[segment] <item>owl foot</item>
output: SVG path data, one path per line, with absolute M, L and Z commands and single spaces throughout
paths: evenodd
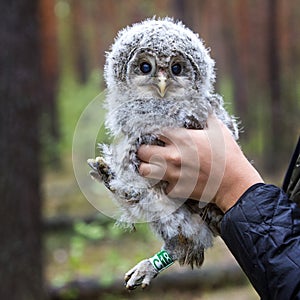
M 100 182 L 103 182 L 106 187 L 113 193 L 117 193 L 119 197 L 123 198 L 124 199 L 129 203 L 138 203 L 142 195 L 142 193 L 138 191 L 134 191 L 134 189 L 127 190 L 120 190 L 116 191 L 116 189 L 111 186 L 111 181 L 116 178 L 115 174 L 108 165 L 105 160 L 101 157 L 97 157 L 94 159 L 88 159 L 87 161 L 88 165 L 93 169 L 89 172 L 92 178 Z
M 100 182 L 103 182 L 105 185 L 110 191 L 115 192 L 115 191 L 110 185 L 111 180 L 115 178 L 115 175 L 102 157 L 96 157 L 96 159 L 88 159 L 87 162 L 92 169 L 90 172 L 91 177 L 96 180 Z
M 145 288 L 150 284 L 151 280 L 157 276 L 158 272 L 154 268 L 149 259 L 145 259 L 139 263 L 133 268 L 126 273 L 124 278 L 126 287 L 128 290 L 132 290 L 140 286 L 144 289 Z

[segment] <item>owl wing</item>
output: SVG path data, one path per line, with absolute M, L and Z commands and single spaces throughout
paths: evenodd
M 185 203 L 186 207 L 193 213 L 200 215 L 202 219 L 206 222 L 208 226 L 215 236 L 220 235 L 221 222 L 224 215 L 224 214 L 216 205 L 212 203 L 208 203 L 203 207 L 201 207 L 201 203 L 198 201 L 191 199 L 187 199 Z

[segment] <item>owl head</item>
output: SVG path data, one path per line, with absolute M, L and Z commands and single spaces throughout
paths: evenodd
M 108 90 L 120 89 L 118 92 L 125 93 L 128 91 L 133 91 L 137 94 L 142 93 L 144 97 L 173 97 L 182 91 L 192 90 L 204 95 L 213 91 L 213 84 L 215 79 L 214 66 L 214 62 L 211 58 L 201 39 L 194 33 L 180 22 L 175 22 L 172 18 L 157 19 L 152 18 L 133 25 L 124 29 L 119 32 L 111 49 L 107 54 L 104 74 Z

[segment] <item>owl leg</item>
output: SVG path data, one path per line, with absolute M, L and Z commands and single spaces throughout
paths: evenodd
M 175 262 L 173 258 L 165 249 L 163 249 L 152 257 L 148 259 L 143 260 L 125 274 L 126 288 L 130 290 L 134 289 L 141 285 L 143 289 L 148 286 L 153 278 L 155 278 L 158 274 L 158 273 L 167 268 Z
M 140 286 L 143 288 L 147 287 L 150 283 L 152 279 L 156 277 L 158 273 L 150 262 L 149 259 L 145 259 L 140 262 L 134 267 L 127 272 L 124 279 L 125 281 L 126 287 L 128 290 L 132 290 Z
M 180 233 L 179 234 L 172 238 L 168 240 L 165 240 L 165 243 L 164 247 L 172 257 L 178 261 L 181 266 L 184 265 L 190 265 L 193 270 L 194 266 L 198 268 L 200 268 L 203 263 L 204 259 L 204 248 L 202 247 L 196 247 L 196 246 L 192 240 L 185 237 Z
M 126 201 L 134 203 L 138 202 L 141 197 L 142 193 L 133 188 L 131 189 L 120 189 L 116 190 L 111 183 L 112 181 L 113 180 L 117 178 L 116 174 L 114 173 L 110 167 L 102 157 L 96 157 L 96 159 L 88 159 L 88 161 L 87 161 L 89 165 L 92 169 L 90 172 L 91 177 L 96 180 L 100 182 L 103 182 L 106 187 L 113 193 L 117 195 L 119 197 L 126 200 Z

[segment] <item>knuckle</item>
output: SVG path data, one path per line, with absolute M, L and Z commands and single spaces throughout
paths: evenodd
M 173 152 L 169 154 L 169 162 L 173 165 L 177 167 L 181 166 L 181 158 L 178 152 Z
M 167 189 L 167 195 L 171 198 L 175 198 L 179 196 L 180 195 L 180 191 L 177 185 L 169 185 Z

